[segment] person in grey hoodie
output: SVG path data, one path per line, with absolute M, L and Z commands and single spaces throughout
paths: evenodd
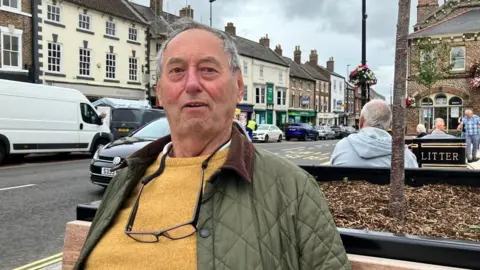
M 391 167 L 392 143 L 392 139 L 390 134 L 386 131 L 391 124 L 392 114 L 389 106 L 385 101 L 378 99 L 374 99 L 366 104 L 362 109 L 359 121 L 360 132 L 349 136 L 339 141 L 336 146 L 330 160 L 330 165 L 337 166 L 362 167 Z M 405 168 L 418 168 L 417 157 L 405 146 Z

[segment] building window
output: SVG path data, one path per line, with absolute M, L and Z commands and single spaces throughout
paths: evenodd
M 302 108 L 302 95 L 299 95 L 298 98 L 298 107 L 301 108 Z
M 260 66 L 259 73 L 259 75 L 262 79 L 264 74 L 263 71 L 263 66 Z
M 315 105 L 315 111 L 318 112 L 319 110 L 319 98 L 317 95 L 315 102 L 316 100 Z
M 464 70 L 465 68 L 465 47 L 461 46 L 457 47 L 455 47 L 451 48 L 451 61 L 453 65 L 453 70 Z
M 90 76 L 91 58 L 91 51 L 88 49 L 84 48 L 80 48 L 79 51 L 79 75 L 84 76 Z
M 79 14 L 79 24 L 78 26 L 80 29 L 89 30 L 91 29 L 91 16 L 86 14 Z
M 2 60 L 2 67 L 9 69 L 22 69 L 22 56 L 21 49 L 22 41 L 21 39 L 22 35 L 22 31 L 15 30 L 16 34 L 5 33 L 1 33 L 1 41 L 0 45 L 1 53 L 0 57 Z
M 335 80 L 334 79 L 334 84 L 333 89 L 335 93 L 336 91 L 336 87 L 337 85 Z
M 266 103 L 265 98 L 265 90 L 266 90 L 264 86 L 260 87 L 256 87 L 256 103 L 259 104 L 264 104 Z
M 295 94 L 292 94 L 291 97 L 291 106 L 292 108 L 296 106 L 294 106 L 295 104 Z
M 137 39 L 137 29 L 135 28 L 129 28 L 129 30 L 128 39 L 132 41 L 136 41 Z
M 246 85 L 244 85 L 244 88 L 243 101 L 248 101 L 248 86 Z
M 243 61 L 243 70 L 244 76 L 248 76 L 248 65 L 247 61 Z
M 162 44 L 158 43 L 156 43 L 156 52 L 158 53 L 160 51 Z
M 62 54 L 61 50 L 62 48 L 61 44 L 52 42 L 48 42 L 48 71 L 53 72 L 61 72 L 61 58 Z
M 106 24 L 106 35 L 113 36 L 117 35 L 116 34 L 116 25 L 115 23 L 111 21 L 107 21 Z
M 49 5 L 51 4 L 47 5 L 47 20 L 56 22 L 60 22 L 60 7 L 55 5 Z
M 106 56 L 106 78 L 113 79 L 115 79 L 116 75 L 116 55 L 111 53 L 107 53 Z
M 303 81 L 300 81 L 300 89 L 303 89 L 304 83 Z
M 450 96 L 450 97 L 443 93 L 441 93 L 436 95 L 432 95 L 428 97 L 424 97 L 420 102 L 419 123 L 424 124 L 429 130 L 433 129 L 434 125 L 434 119 L 438 118 L 442 118 L 445 122 L 447 131 L 450 130 L 456 130 L 459 124 L 459 118 L 463 116 L 463 101 L 460 97 L 454 96 Z
M 4 6 L 4 7 L 6 6 L 11 8 L 18 9 L 20 10 L 20 6 L 21 2 L 20 0 L 4 0 L 2 1 L 0 6 Z
M 279 73 L 279 82 L 283 82 L 283 73 L 281 70 Z
M 277 88 L 277 105 L 286 105 L 286 89 L 281 88 Z
M 325 97 L 323 96 L 321 96 L 321 101 L 320 105 L 321 103 L 321 109 L 320 107 L 321 112 L 324 112 L 324 107 Z
M 138 58 L 130 57 L 129 58 L 129 81 L 138 81 Z

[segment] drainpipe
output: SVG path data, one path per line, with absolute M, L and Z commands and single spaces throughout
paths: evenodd
M 151 99 L 150 90 L 151 86 L 150 83 L 151 79 L 150 58 L 150 50 L 151 36 L 150 27 L 151 27 L 150 24 L 147 28 L 147 60 L 146 66 L 147 68 L 148 81 L 146 85 L 147 89 L 147 98 L 150 104 Z M 157 104 L 152 104 L 152 107 L 156 105 Z
M 33 71 L 32 82 L 35 83 L 39 83 L 39 57 L 38 32 L 39 28 L 38 23 L 39 25 L 38 14 L 38 5 L 37 0 L 32 0 L 30 1 L 31 5 L 31 12 L 32 18 L 31 16 L 32 42 L 32 51 L 31 55 L 32 57 L 32 67 L 31 67 Z

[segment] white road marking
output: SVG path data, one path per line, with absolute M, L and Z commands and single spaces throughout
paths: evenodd
M 16 189 L 27 187 L 35 186 L 35 184 L 26 184 L 28 185 L 17 186 L 5 188 L 0 188 L 0 191 L 2 191 Z
M 292 150 L 303 149 L 307 147 L 297 147 L 295 148 L 290 148 L 280 150 L 282 151 L 288 151 Z
M 75 159 L 77 160 L 59 161 L 48 161 L 40 163 L 27 163 L 15 165 L 1 166 L 0 165 L 0 170 L 10 169 L 21 168 L 35 167 L 47 165 L 58 164 L 62 164 L 78 162 L 82 162 L 86 161 L 86 160 L 90 162 L 91 159 Z

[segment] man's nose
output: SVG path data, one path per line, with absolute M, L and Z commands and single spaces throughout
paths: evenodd
M 201 91 L 201 85 L 200 87 L 199 77 L 195 67 L 190 67 L 187 72 L 187 77 L 186 81 L 185 90 L 187 93 L 196 93 Z

